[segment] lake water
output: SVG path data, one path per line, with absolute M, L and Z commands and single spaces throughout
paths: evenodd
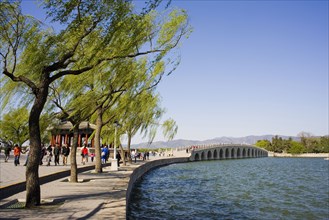
M 329 161 L 322 158 L 256 158 L 254 159 L 222 160 L 175 164 L 155 169 L 147 173 L 141 180 L 136 183 L 131 196 L 131 200 L 127 212 L 128 219 L 258 219 L 329 219 Z

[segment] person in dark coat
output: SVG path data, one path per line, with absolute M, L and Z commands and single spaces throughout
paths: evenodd
M 116 156 L 118 168 L 120 165 L 121 156 L 119 152 L 117 152 Z
M 52 151 L 52 147 L 50 144 L 47 148 L 47 166 L 50 166 L 51 159 L 53 155 Z
M 11 147 L 7 144 L 5 148 L 5 162 L 8 162 L 10 156 L 11 148 Z
M 54 152 L 55 161 L 55 165 L 56 167 L 58 163 L 59 166 L 59 162 L 60 152 L 61 152 L 59 144 L 58 143 L 55 145 Z
M 66 166 L 67 164 L 67 160 L 68 156 L 70 153 L 70 149 L 65 143 L 62 148 L 63 165 Z

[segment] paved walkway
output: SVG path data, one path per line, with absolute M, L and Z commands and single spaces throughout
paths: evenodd
M 14 195 L 0 201 L 0 219 L 126 219 L 126 192 L 130 176 L 134 169 L 146 162 L 141 161 L 137 161 L 137 163 L 129 164 L 126 166 L 120 166 L 118 171 L 110 171 L 110 167 L 105 167 L 102 174 L 96 174 L 91 171 L 84 172 L 78 175 L 79 180 L 84 180 L 79 183 L 68 183 L 67 177 L 41 185 L 41 195 L 43 206 L 33 209 L 28 210 L 24 209 L 16 209 L 9 208 L 5 205 L 12 203 L 18 205 L 17 201 L 25 201 L 26 191 Z M 25 161 L 24 155 L 21 159 L 21 165 L 16 167 L 13 163 L 13 158 L 7 163 L 4 162 L 3 154 L 0 157 L 0 177 L 1 187 L 7 186 L 18 182 L 25 181 L 25 167 L 22 165 Z M 40 177 L 61 171 L 70 169 L 70 166 L 55 166 L 53 165 L 48 167 L 43 165 L 39 169 L 39 175 Z M 85 166 L 93 164 L 90 162 Z
M 25 172 L 26 168 L 24 164 L 26 160 L 26 155 L 21 155 L 20 161 L 20 165 L 16 166 L 14 164 L 14 157 L 15 156 L 11 155 L 9 161 L 7 162 L 4 161 L 4 157 L 3 153 L 1 153 L 0 158 L 0 188 L 19 182 L 21 182 L 25 181 Z M 70 159 L 68 159 L 68 165 L 66 166 L 61 165 L 57 166 L 54 165 L 54 160 L 52 161 L 50 166 L 46 166 L 46 160 L 44 157 L 43 161 L 43 165 L 39 166 L 39 177 L 62 171 L 69 170 L 70 170 Z M 90 161 L 90 157 L 88 163 L 85 164 L 87 165 L 83 165 L 82 166 L 80 157 L 77 156 L 78 167 L 89 166 L 94 164 Z M 60 164 L 62 164 L 62 158 L 60 158 Z

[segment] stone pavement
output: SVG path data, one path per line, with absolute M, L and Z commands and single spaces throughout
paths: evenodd
M 17 182 L 21 182 L 25 181 L 25 172 L 26 168 L 24 164 L 26 160 L 26 155 L 22 154 L 20 160 L 20 165 L 16 166 L 14 164 L 14 157 L 15 156 L 11 155 L 9 161 L 7 162 L 4 161 L 4 156 L 2 152 L 1 151 L 0 160 L 0 188 L 17 183 Z M 60 156 L 60 164 L 62 165 L 56 166 L 54 164 L 54 156 L 50 166 L 46 166 L 46 158 L 43 159 L 43 165 L 39 166 L 39 177 L 67 170 L 70 170 L 70 160 L 68 157 L 68 165 L 63 167 L 62 163 L 62 159 Z M 83 165 L 79 162 L 81 162 L 80 156 L 77 156 L 77 159 L 78 167 L 90 166 L 93 164 L 90 160 L 90 157 L 88 163 L 85 164 L 87 165 Z
M 134 169 L 145 163 L 142 161 L 137 161 L 137 163 L 129 164 L 119 167 L 119 171 L 111 171 L 109 167 L 103 168 L 103 173 L 97 174 L 92 171 L 87 171 L 79 174 L 78 177 L 81 182 L 77 183 L 68 183 L 67 177 L 60 179 L 41 185 L 41 190 L 42 206 L 33 209 L 27 210 L 23 208 L 18 208 L 19 202 L 25 200 L 26 191 L 19 193 L 7 198 L 0 200 L 0 219 L 126 219 L 126 192 L 130 176 Z M 3 155 L 0 156 L 0 172 L 1 188 L 21 181 L 25 181 L 25 167 L 22 165 L 25 161 L 24 155 L 21 159 L 21 165 L 16 167 L 13 163 L 13 156 L 7 164 L 4 161 Z M 44 165 L 39 167 L 39 177 L 70 169 L 70 166 L 53 166 L 48 167 Z M 90 162 L 85 166 L 93 164 Z M 13 203 L 13 207 L 8 205 Z

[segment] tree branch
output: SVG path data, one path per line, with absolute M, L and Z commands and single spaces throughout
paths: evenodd
M 62 71 L 51 77 L 50 78 L 50 82 L 52 82 L 61 77 L 67 75 L 78 75 L 88 71 L 92 69 L 97 66 L 106 61 L 111 61 L 116 59 L 133 58 L 139 56 L 146 55 L 152 53 L 157 53 L 165 51 L 163 50 L 149 50 L 149 51 L 134 53 L 136 54 L 121 55 L 115 56 L 108 58 L 99 59 L 94 65 L 87 66 L 83 68 L 76 70 L 66 70 Z
M 57 70 L 61 69 L 65 69 L 70 63 L 74 62 L 74 60 L 68 60 L 74 56 L 76 50 L 84 38 L 86 38 L 96 27 L 100 20 L 95 20 L 97 21 L 94 21 L 91 27 L 87 30 L 84 31 L 86 32 L 82 35 L 80 37 L 75 44 L 72 49 L 72 50 L 63 55 L 63 57 L 58 61 L 49 66 L 46 66 L 44 69 L 45 72 L 50 73 Z
M 90 70 L 94 68 L 96 66 L 94 65 L 90 65 L 92 66 L 88 66 L 81 69 L 75 70 L 68 70 L 62 71 L 51 77 L 50 78 L 50 82 L 52 82 L 61 77 L 67 75 L 78 75 L 85 72 Z
M 3 74 L 10 78 L 12 81 L 17 82 L 22 82 L 24 83 L 31 88 L 34 94 L 36 94 L 36 93 L 38 89 L 38 88 L 31 80 L 24 76 L 18 76 L 18 77 L 13 75 L 12 73 L 8 72 L 9 71 L 5 68 L 3 72 Z

